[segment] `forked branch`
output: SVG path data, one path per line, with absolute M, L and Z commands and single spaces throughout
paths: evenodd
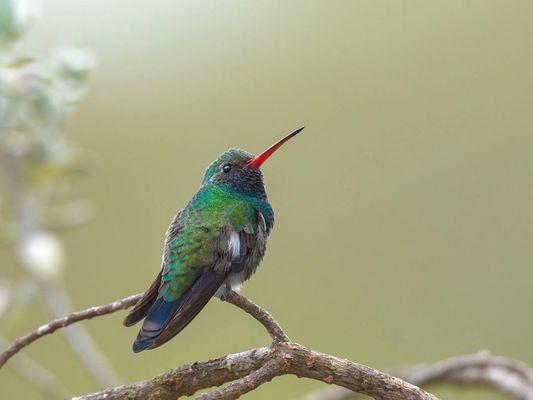
M 278 376 L 289 374 L 321 381 L 338 386 L 309 395 L 308 400 L 338 400 L 351 398 L 356 393 L 365 394 L 376 399 L 399 400 L 437 400 L 437 398 L 416 386 L 437 381 L 486 384 L 497 388 L 522 400 L 533 400 L 533 375 L 526 365 L 512 360 L 491 356 L 483 353 L 446 360 L 436 364 L 402 368 L 395 373 L 398 377 L 346 360 L 312 350 L 291 341 L 274 318 L 265 310 L 250 300 L 234 292 L 229 292 L 225 300 L 246 312 L 262 324 L 273 339 L 273 343 L 269 346 L 229 355 L 217 359 L 181 366 L 149 380 L 113 388 L 76 398 L 76 400 L 113 400 L 150 399 L 173 400 L 182 396 L 189 396 L 201 390 L 216 387 L 213 391 L 201 394 L 197 399 L 205 400 L 222 399 L 236 399 Z M 107 314 L 130 307 L 142 296 L 138 294 L 103 306 L 90 308 L 53 321 L 18 339 L 0 355 L 0 367 L 16 353 L 39 338 L 79 321 Z

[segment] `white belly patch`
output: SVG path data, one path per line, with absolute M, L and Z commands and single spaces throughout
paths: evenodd
M 240 240 L 239 236 L 237 232 L 233 231 L 230 236 L 228 243 L 228 249 L 232 255 L 232 259 L 235 260 L 239 258 L 240 254 L 241 243 Z

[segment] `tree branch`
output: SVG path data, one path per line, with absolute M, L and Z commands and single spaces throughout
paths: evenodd
M 251 301 L 233 292 L 228 292 L 227 300 L 254 317 L 265 327 L 274 340 L 272 346 L 226 356 L 218 359 L 181 367 L 155 378 L 135 384 L 122 386 L 78 398 L 79 400 L 114 399 L 129 399 L 133 396 L 138 399 L 173 399 L 182 395 L 190 395 L 201 389 L 214 386 L 219 386 L 238 379 L 245 378 L 220 390 L 204 395 L 208 398 L 237 398 L 252 386 L 261 384 L 279 375 L 288 374 L 315 379 L 345 387 L 358 392 L 367 394 L 378 399 L 399 400 L 412 399 L 435 400 L 435 397 L 416 387 L 399 379 L 368 367 L 311 350 L 290 341 L 277 322 L 271 317 L 269 313 Z M 134 295 L 107 305 L 87 309 L 53 321 L 19 339 L 0 355 L 0 366 L 4 364 L 12 355 L 39 338 L 78 321 L 114 312 L 128 307 L 136 303 L 142 295 Z
M 492 356 L 487 350 L 473 354 L 454 357 L 432 364 L 426 364 L 404 367 L 391 372 L 396 376 L 417 386 L 424 386 L 432 383 L 443 382 L 458 384 L 483 385 L 492 387 L 516 399 L 523 400 L 533 400 L 533 370 L 526 364 L 509 358 Z M 355 399 L 356 395 L 351 391 L 341 387 L 331 387 L 308 394 L 301 400 L 344 400 Z
M 75 400 L 112 400 L 147 399 L 173 400 L 181 396 L 189 396 L 201 389 L 221 385 L 245 377 L 246 378 L 222 389 L 200 396 L 199 399 L 235 399 L 248 391 L 249 385 L 259 385 L 277 376 L 288 374 L 319 380 L 329 384 L 336 384 L 378 399 L 397 400 L 437 400 L 436 397 L 411 384 L 372 368 L 318 352 L 292 342 L 283 342 L 270 347 L 250 350 L 246 352 L 234 354 L 217 359 L 183 366 L 152 379 L 103 391 L 85 396 L 76 397 Z
M 283 374 L 283 365 L 278 359 L 270 359 L 260 368 L 250 373 L 249 375 L 234 382 L 225 387 L 216 389 L 208 393 L 205 393 L 195 398 L 195 400 L 232 400 L 237 399 L 241 396 L 255 389 L 264 383 L 271 381 L 275 377 Z
M 258 348 L 212 360 L 181 366 L 149 380 L 113 388 L 76 398 L 76 400 L 113 400 L 148 399 L 173 400 L 181 396 L 189 396 L 200 390 L 213 387 L 218 389 L 199 395 L 199 400 L 235 399 L 278 376 L 289 374 L 313 379 L 340 386 L 315 393 L 307 399 L 334 400 L 353 398 L 354 392 L 368 395 L 376 399 L 391 400 L 438 400 L 434 396 L 415 386 L 443 380 L 458 383 L 481 383 L 493 386 L 522 400 L 533 400 L 533 374 L 527 365 L 511 360 L 482 353 L 471 356 L 457 357 L 434 364 L 404 368 L 398 371 L 396 377 L 363 365 L 312 350 L 291 341 L 274 318 L 265 310 L 250 300 L 231 291 L 225 299 L 250 315 L 262 324 L 274 341 L 269 347 Z M 53 321 L 19 339 L 0 355 L 1 367 L 12 355 L 41 337 L 79 321 L 110 313 L 130 307 L 141 298 L 139 294 L 103 306 L 90 308 Z
M 308 349 L 295 343 L 289 343 L 285 346 L 291 350 L 286 355 L 290 360 L 289 373 L 297 376 L 320 380 L 326 383 L 344 387 L 358 393 L 365 394 L 376 399 L 397 400 L 417 399 L 432 400 L 437 400 L 436 397 L 413 385 L 393 376 L 366 366 Z
M 116 311 L 128 308 L 135 304 L 142 296 L 142 294 L 137 294 L 122 299 L 106 305 L 89 308 L 85 310 L 76 312 L 64 317 L 56 319 L 19 338 L 10 346 L 0 354 L 0 368 L 14 355 L 19 351 L 41 337 L 52 333 L 59 329 L 64 328 L 77 322 L 99 316 L 116 312 Z
M 270 335 L 274 342 L 289 342 L 290 340 L 276 320 L 271 316 L 269 312 L 264 309 L 245 297 L 233 291 L 228 291 L 225 296 L 224 300 L 234 305 L 249 314 L 262 324 Z
M 441 381 L 463 384 L 480 384 L 490 386 L 517 399 L 526 400 L 533 400 L 533 370 L 523 363 L 509 358 L 492 356 L 487 350 L 472 355 L 468 355 L 451 358 L 428 366 L 420 366 L 411 368 L 410 372 L 403 374 L 405 378 L 415 384 L 420 385 Z
M 269 348 L 264 347 L 230 355 L 203 362 L 198 362 L 173 369 L 154 378 L 133 384 L 125 385 L 84 396 L 77 397 L 73 400 L 123 399 L 125 400 L 138 399 L 174 400 L 179 396 L 189 396 L 202 389 L 215 386 L 219 386 L 243 377 L 247 375 L 252 371 L 259 369 L 266 361 L 271 352 Z

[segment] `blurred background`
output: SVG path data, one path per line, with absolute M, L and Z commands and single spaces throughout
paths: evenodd
M 261 269 L 241 292 L 271 311 L 294 341 L 377 368 L 431 361 L 484 349 L 532 363 L 533 197 L 533 3 L 526 1 L 235 1 L 43 0 L 31 29 L 13 45 L 3 46 L 4 66 L 20 67 L 22 59 L 5 61 L 8 53 L 64 61 L 53 73 L 58 87 L 69 89 L 61 99 L 62 118 L 26 125 L 22 139 L 2 139 L 4 148 L 25 148 L 32 157 L 22 171 L 24 183 L 41 206 L 38 231 L 28 236 L 9 185 L 11 167 L 4 163 L 0 209 L 1 220 L 0 277 L 5 314 L 0 321 L 0 336 L 8 342 L 65 310 L 99 305 L 144 290 L 160 267 L 163 235 L 171 218 L 196 192 L 205 167 L 228 147 L 241 147 L 256 154 L 302 123 L 307 129 L 263 166 L 267 188 L 277 219 Z M 83 364 L 105 365 L 110 382 L 134 382 L 179 365 L 268 344 L 268 337 L 260 326 L 238 310 L 214 299 L 185 331 L 162 348 L 134 355 L 130 347 L 137 330 L 122 327 L 123 312 L 83 323 L 72 335 L 53 334 L 24 350 L 24 355 L 59 378 L 65 391 L 73 395 L 96 391 L 107 382 Z M 296 398 L 323 385 L 284 376 L 247 395 L 251 399 Z M 2 398 L 36 400 L 50 397 L 26 382 L 12 361 L 0 373 Z M 500 399 L 488 390 L 434 387 L 435 394 L 458 399 Z M 86 361 L 68 346 L 77 336 L 95 358 Z M 89 50 L 67 53 L 67 61 L 56 50 L 74 47 Z M 44 251 L 52 265 L 39 265 Z

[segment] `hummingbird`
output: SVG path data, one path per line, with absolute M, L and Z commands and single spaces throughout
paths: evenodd
M 242 284 L 254 274 L 265 253 L 267 240 L 274 224 L 274 212 L 268 200 L 262 173 L 260 169 L 264 162 L 285 143 L 305 128 L 299 127 L 258 155 L 254 155 L 244 150 L 232 148 L 222 154 L 207 167 L 199 189 L 187 205 L 172 220 L 165 235 L 161 270 L 139 301 L 124 319 L 124 326 L 131 326 L 144 319 L 142 326 L 133 344 L 133 352 L 138 352 L 159 347 L 181 332 L 198 314 L 213 296 L 223 299 L 228 290 L 240 290 Z

